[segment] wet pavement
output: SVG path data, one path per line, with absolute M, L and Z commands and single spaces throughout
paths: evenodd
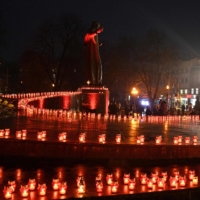
M 16 200 L 21 199 L 19 189 L 21 185 L 27 185 L 29 179 L 35 179 L 38 185 L 44 183 L 47 185 L 47 195 L 40 197 L 37 190 L 29 192 L 27 199 L 39 199 L 43 200 L 50 199 L 64 199 L 74 197 L 80 198 L 85 197 L 111 196 L 115 197 L 120 194 L 126 195 L 138 193 L 151 193 L 155 191 L 169 191 L 181 189 L 199 187 L 199 184 L 195 185 L 188 178 L 189 171 L 195 171 L 196 176 L 200 179 L 200 162 L 197 160 L 186 160 L 180 163 L 175 161 L 167 163 L 160 163 L 159 160 L 155 163 L 132 163 L 109 161 L 111 162 L 91 162 L 75 160 L 75 162 L 67 162 L 67 160 L 57 161 L 58 160 L 29 159 L 25 160 L 21 159 L 7 158 L 2 158 L 0 162 L 0 192 L 0 199 L 4 199 L 3 194 L 3 190 L 4 186 L 8 185 L 8 181 L 15 180 L 17 185 L 16 190 L 11 199 Z M 173 138 L 178 135 L 191 137 L 195 135 L 200 136 L 199 120 L 197 117 L 192 119 L 188 116 L 184 117 L 150 117 L 147 121 L 145 117 L 141 118 L 117 118 L 113 116 L 108 117 L 94 116 L 95 115 L 84 116 L 72 113 L 59 116 L 41 114 L 37 115 L 26 113 L 21 113 L 18 117 L 12 118 L 0 118 L 0 129 L 10 129 L 10 135 L 8 139 L 16 139 L 15 131 L 23 130 L 27 130 L 27 135 L 26 140 L 37 140 L 37 133 L 43 131 L 47 131 L 46 141 L 58 141 L 58 134 L 62 132 L 67 132 L 67 142 L 78 142 L 79 133 L 86 133 L 86 139 L 85 143 L 99 143 L 98 138 L 99 134 L 106 134 L 106 143 L 116 144 L 115 140 L 116 134 L 122 134 L 122 139 L 121 144 L 136 144 L 137 136 L 141 135 L 145 136 L 145 144 L 155 144 L 155 137 L 161 135 L 164 144 L 173 144 Z M 168 176 L 167 180 L 163 188 L 159 188 L 156 183 L 152 189 L 148 189 L 147 186 L 140 183 L 140 177 L 144 172 L 149 178 L 155 171 L 160 177 L 163 172 L 167 172 Z M 186 177 L 186 186 L 182 187 L 178 184 L 174 187 L 170 187 L 169 182 L 169 177 L 174 175 L 178 170 L 180 175 Z M 53 179 L 59 179 L 60 182 L 67 182 L 67 193 L 61 196 L 58 191 L 53 191 L 51 184 Z M 112 193 L 111 188 L 106 182 L 106 176 L 108 173 L 113 175 L 115 181 L 118 181 L 119 187 L 116 194 Z M 124 173 L 129 174 L 131 178 L 135 178 L 136 184 L 136 188 L 132 191 L 128 189 L 128 186 L 123 184 L 123 177 Z M 86 184 L 86 190 L 84 194 L 78 193 L 76 182 L 77 176 L 83 176 Z M 103 184 L 103 190 L 100 194 L 96 191 L 95 180 L 98 175 L 101 175 Z

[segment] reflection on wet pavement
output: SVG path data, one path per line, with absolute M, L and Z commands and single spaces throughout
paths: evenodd
M 132 144 L 137 142 L 137 136 L 141 135 L 145 135 L 145 142 L 151 142 L 155 143 L 155 138 L 160 135 L 162 135 L 162 143 L 173 143 L 174 136 L 179 136 L 180 134 L 183 138 L 187 136 L 196 136 L 200 137 L 199 119 L 195 118 L 191 120 L 190 116 L 184 117 L 177 116 L 167 117 L 159 117 L 155 116 L 149 117 L 147 122 L 144 116 L 143 119 L 131 118 L 126 119 L 122 118 L 118 119 L 113 117 L 87 116 L 83 117 L 76 114 L 72 114 L 69 116 L 62 116 L 58 117 L 52 116 L 38 116 L 38 115 L 29 117 L 21 116 L 16 118 L 12 118 L 4 119 L 0 120 L 0 129 L 10 128 L 11 133 L 9 138 L 16 138 L 15 134 L 16 131 L 27 130 L 27 135 L 26 139 L 31 140 L 37 140 L 37 133 L 41 131 L 46 131 L 47 135 L 45 140 L 53 140 L 58 141 L 58 134 L 63 132 L 67 132 L 67 141 L 72 142 L 78 142 L 79 134 L 82 133 L 86 133 L 86 142 L 98 143 L 98 139 L 99 135 L 104 134 L 106 135 L 106 142 L 115 143 L 115 138 L 117 134 L 121 134 L 121 144 Z
M 199 180 L 199 173 L 200 165 L 190 166 L 182 166 L 176 165 L 172 166 L 158 167 L 113 167 L 94 165 L 87 164 L 83 165 L 78 165 L 50 167 L 42 167 L 37 169 L 15 168 L 17 169 L 7 168 L 2 166 L 0 169 L 0 189 L 2 192 L 4 186 L 8 185 L 8 181 L 16 181 L 16 191 L 12 195 L 12 199 L 21 199 L 19 189 L 21 185 L 27 185 L 30 178 L 31 179 L 35 179 L 37 184 L 46 184 L 47 188 L 47 194 L 42 197 L 39 196 L 37 190 L 29 191 L 28 199 L 59 199 L 72 197 L 91 196 L 100 196 L 122 194 L 131 194 L 144 192 L 148 192 L 170 190 L 174 190 L 188 188 L 198 187 L 199 184 L 195 184 L 189 176 L 190 172 L 195 172 L 194 176 L 196 176 Z M 52 180 L 58 179 L 60 183 L 61 182 L 67 182 L 67 191 L 65 195 L 60 195 L 58 191 L 54 191 L 52 187 Z M 82 176 L 84 179 L 86 187 L 85 188 L 85 193 L 81 194 L 78 193 L 77 183 L 76 181 L 78 176 Z M 107 174 L 112 174 L 113 178 L 112 181 L 118 182 L 118 187 L 116 193 L 112 191 L 112 185 L 108 185 L 106 178 Z M 135 179 L 135 189 L 130 189 L 128 184 L 125 185 L 123 178 L 124 174 L 130 174 L 130 179 Z M 96 187 L 96 177 L 101 177 L 103 185 L 103 189 L 102 192 L 97 192 Z M 167 174 L 167 178 L 166 182 L 162 182 L 162 185 L 158 186 L 158 180 L 164 173 Z M 153 175 L 157 175 L 157 183 L 153 183 L 151 188 L 148 183 L 148 179 L 152 179 Z M 141 178 L 145 173 L 147 177 L 146 182 L 142 185 Z M 174 186 L 170 185 L 170 180 L 174 177 L 176 181 Z M 185 178 L 185 185 L 181 186 L 180 178 Z M 3 193 L 0 196 L 2 198 Z
M 46 184 L 47 188 L 47 195 L 39 197 L 37 190 L 31 191 L 26 199 L 37 199 L 41 200 L 52 199 L 62 199 L 72 197 L 97 196 L 124 194 L 132 194 L 146 192 L 172 190 L 197 187 L 200 185 L 194 182 L 199 179 L 200 164 L 196 163 L 194 165 L 190 164 L 178 165 L 169 165 L 163 166 L 162 164 L 150 167 L 147 163 L 142 167 L 135 162 L 134 166 L 128 165 L 118 165 L 110 163 L 100 164 L 89 163 L 79 164 L 81 163 L 71 164 L 67 163 L 64 165 L 53 163 L 45 164 L 34 164 L 18 163 L 10 161 L 9 164 L 0 162 L 0 192 L 1 190 L 0 199 L 2 199 L 4 186 L 8 186 L 8 181 L 16 181 L 16 191 L 12 195 L 12 200 L 22 199 L 19 191 L 20 187 L 28 184 L 29 179 L 35 179 L 37 184 Z M 47 131 L 46 141 L 51 140 L 58 141 L 58 133 L 67 132 L 67 142 L 78 142 L 79 134 L 86 133 L 86 143 L 98 143 L 98 139 L 99 135 L 106 134 L 106 143 L 115 143 L 116 134 L 121 134 L 122 144 L 136 144 L 137 140 L 137 136 L 144 135 L 146 143 L 155 143 L 155 138 L 160 135 L 164 144 L 173 143 L 174 136 L 180 135 L 184 137 L 188 136 L 191 137 L 195 135 L 199 137 L 199 122 L 198 118 L 191 119 L 190 117 L 150 117 L 147 122 L 145 118 L 141 119 L 134 118 L 126 119 L 111 117 L 80 116 L 71 113 L 71 116 L 62 116 L 58 117 L 41 115 L 41 116 L 33 115 L 28 117 L 20 115 L 16 118 L 0 119 L 0 129 L 10 129 L 10 134 L 9 138 L 16 139 L 16 131 L 27 130 L 26 140 L 37 140 L 37 133 L 41 131 Z M 52 179 L 57 179 L 61 182 L 67 182 L 67 193 L 62 195 L 57 191 L 52 191 Z M 77 183 L 76 181 L 78 176 L 83 176 L 85 185 L 85 193 L 78 193 Z M 135 189 L 131 190 L 128 185 L 124 185 L 123 180 L 124 174 L 130 174 L 130 179 L 135 181 Z M 107 174 L 113 175 L 113 182 L 118 182 L 118 187 L 114 188 L 106 183 L 106 178 Z M 102 192 L 96 192 L 96 177 L 101 177 L 103 185 Z M 157 176 L 157 182 L 152 184 L 152 187 L 147 185 L 148 179 L 152 178 L 153 174 Z M 163 182 L 158 185 L 158 180 L 162 180 L 163 172 L 167 172 L 167 179 L 166 183 Z M 189 172 L 194 171 L 198 179 L 193 180 L 189 180 Z M 170 180 L 175 177 L 176 181 L 175 186 L 170 186 Z M 141 184 L 141 180 L 142 176 L 147 177 L 145 184 Z M 180 180 L 185 180 L 185 186 L 180 186 Z

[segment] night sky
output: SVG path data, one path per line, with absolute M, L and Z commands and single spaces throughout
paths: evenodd
M 163 30 L 177 43 L 192 54 L 199 55 L 200 53 L 200 0 L 2 0 L 1 7 L 0 9 L 2 13 L 4 27 L 6 31 L 6 36 L 7 46 L 4 50 L 4 58 L 12 60 L 16 60 L 33 36 L 38 26 L 48 17 L 56 17 L 66 13 L 72 13 L 80 17 L 85 25 L 89 28 L 92 21 L 99 21 L 104 28 L 104 32 L 100 35 L 101 39 L 108 40 L 114 42 L 121 35 L 128 35 L 144 33 L 146 29 L 153 27 Z

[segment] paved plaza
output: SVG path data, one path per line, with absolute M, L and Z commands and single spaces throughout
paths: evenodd
M 47 187 L 47 194 L 44 196 L 39 196 L 37 190 L 29 192 L 27 199 L 39 199 L 44 200 L 51 199 L 92 198 L 103 197 L 108 198 L 131 199 L 134 194 L 134 198 L 145 199 L 151 199 L 149 195 L 157 194 L 158 195 L 168 195 L 167 191 L 171 192 L 175 190 L 182 191 L 178 194 L 180 199 L 184 199 L 183 195 L 187 196 L 184 191 L 196 192 L 198 185 L 194 185 L 188 180 L 185 187 L 176 186 L 175 188 L 171 188 L 168 181 L 163 188 L 159 188 L 156 184 L 153 189 L 148 189 L 146 185 L 140 185 L 140 178 L 141 174 L 145 173 L 148 177 L 155 172 L 160 175 L 166 171 L 169 179 L 177 170 L 182 175 L 188 176 L 189 171 L 194 170 L 199 179 L 200 163 L 198 159 L 172 160 L 169 161 L 155 158 L 153 161 L 149 160 L 141 162 L 128 162 L 123 158 L 115 160 L 116 159 L 101 160 L 102 155 L 96 155 L 97 160 L 80 160 L 75 158 L 72 160 L 65 158 L 43 158 L 29 157 L 25 158 L 12 156 L 2 156 L 0 164 L 0 199 L 3 199 L 3 188 L 11 181 L 15 180 L 17 185 L 16 192 L 12 194 L 12 200 L 22 199 L 19 192 L 20 185 L 27 185 L 29 179 L 35 179 L 38 184 L 46 183 Z M 190 137 L 196 136 L 200 137 L 199 132 L 199 121 L 198 117 L 191 118 L 188 116 L 159 117 L 139 118 L 117 118 L 114 116 L 106 116 L 104 117 L 91 115 L 85 116 L 73 113 L 63 116 L 54 116 L 21 114 L 15 118 L 2 118 L 0 121 L 0 129 L 10 129 L 10 136 L 6 138 L 2 137 L 0 139 L 1 145 L 4 142 L 11 141 L 7 144 L 16 144 L 20 148 L 18 141 L 21 142 L 31 141 L 35 144 L 42 143 L 47 143 L 56 144 L 61 142 L 58 139 L 58 133 L 67 132 L 67 140 L 61 144 L 66 146 L 72 144 L 78 146 L 80 133 L 85 133 L 86 137 L 82 146 L 93 145 L 99 145 L 99 135 L 104 134 L 106 135 L 105 143 L 100 145 L 103 149 L 104 145 L 123 146 L 138 146 L 137 141 L 138 136 L 144 135 L 145 141 L 142 145 L 148 151 L 149 145 L 156 146 L 155 139 L 158 136 L 162 136 L 162 146 L 167 145 L 174 146 L 173 140 L 175 136 Z M 59 179 L 60 182 L 67 182 L 67 193 L 61 196 L 58 191 L 52 191 L 52 179 Z M 135 178 L 136 184 L 136 188 L 132 191 L 129 190 L 127 185 L 123 185 L 123 175 L 129 173 L 131 178 Z M 106 178 L 107 174 L 112 174 L 115 181 L 118 181 L 119 187 L 117 192 L 113 193 L 110 186 L 106 185 Z M 86 184 L 86 189 L 85 193 L 81 194 L 77 192 L 76 180 L 78 176 L 83 176 Z M 97 176 L 102 176 L 103 187 L 102 193 L 97 193 L 95 185 L 95 180 Z M 27 130 L 27 136 L 22 140 L 16 138 L 16 131 Z M 39 141 L 36 134 L 41 131 L 46 131 L 47 135 L 44 141 Z M 116 135 L 121 133 L 122 139 L 120 144 L 116 144 Z M 178 146 L 186 146 L 184 142 Z M 136 197 L 139 193 L 144 196 Z M 198 141 L 195 146 L 200 146 Z M 54 149 L 55 153 L 60 149 Z M 154 199 L 159 198 L 155 196 Z

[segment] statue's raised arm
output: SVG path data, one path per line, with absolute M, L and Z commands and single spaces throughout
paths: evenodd
M 98 34 L 102 32 L 103 30 L 103 29 L 98 22 L 93 22 L 90 28 L 85 35 L 84 39 L 84 43 L 86 46 L 86 82 L 87 82 L 93 85 L 102 85 L 102 67 L 101 60 L 99 52 L 99 47 L 101 44 L 98 40 Z

